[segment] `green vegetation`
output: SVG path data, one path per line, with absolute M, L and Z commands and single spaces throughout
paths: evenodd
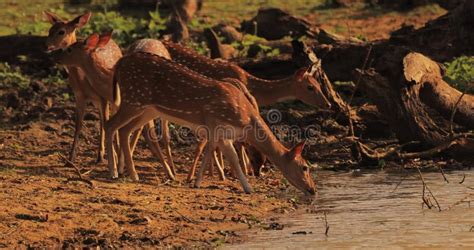
M 134 40 L 146 37 L 158 38 L 161 31 L 165 30 L 165 25 L 168 20 L 167 14 L 156 10 L 148 11 L 117 8 L 117 0 L 92 0 L 90 4 L 71 5 L 69 0 L 1 0 L 0 8 L 0 35 L 25 34 L 46 35 L 50 26 L 43 14 L 43 10 L 49 10 L 67 19 L 89 10 L 93 10 L 93 15 L 89 24 L 80 31 L 80 38 L 95 32 L 101 32 L 114 29 L 114 38 L 122 47 L 126 47 Z M 407 17 L 420 15 L 424 13 L 441 13 L 445 11 L 436 5 L 430 5 L 418 8 L 406 14 L 397 14 L 393 12 L 384 12 L 378 8 L 368 9 L 357 7 L 357 15 L 349 8 L 334 9 L 326 8 L 332 5 L 332 0 L 228 0 L 222 1 L 206 0 L 200 14 L 192 20 L 189 26 L 192 31 L 201 31 L 222 22 L 239 27 L 241 21 L 253 17 L 261 7 L 277 7 L 288 11 L 297 16 L 307 16 L 312 23 L 316 19 L 318 23 L 345 17 L 349 18 L 358 19 L 383 15 L 403 15 Z M 447 69 L 445 80 L 462 91 L 474 92 L 474 88 L 469 86 L 474 80 L 474 57 L 461 57 L 445 65 Z M 247 33 L 242 40 L 231 44 L 238 51 L 240 56 L 247 56 L 251 52 L 258 51 L 258 56 L 276 56 L 280 54 L 280 50 L 264 45 L 265 39 Z M 25 75 L 17 68 L 4 63 L 0 67 L 0 87 L 11 86 L 22 88 L 28 87 L 32 77 Z M 200 40 L 192 40 L 188 45 L 202 54 L 208 54 L 206 42 Z M 352 28 L 347 22 L 338 23 L 327 28 L 338 33 L 350 33 Z M 64 83 L 64 77 L 56 72 L 50 76 L 40 80 L 46 84 Z M 356 37 L 363 41 L 367 41 L 371 38 L 359 30 Z M 28 58 L 19 58 L 21 62 L 28 61 Z
M 140 33 L 145 27 L 145 23 L 138 19 L 121 16 L 118 12 L 110 11 L 105 13 L 94 13 L 89 24 L 80 31 L 80 35 L 83 36 L 88 35 L 94 32 L 98 32 L 99 33 L 110 30 L 114 30 L 114 40 L 122 45 L 127 44 L 140 37 Z
M 135 10 L 116 10 L 116 0 L 93 0 L 91 4 L 85 4 L 73 5 L 63 0 L 30 0 L 26 1 L 18 0 L 1 0 L 0 7 L 3 11 L 0 14 L 0 35 L 21 34 L 30 34 L 46 35 L 49 26 L 43 14 L 44 10 L 52 11 L 65 18 L 69 18 L 80 13 L 83 13 L 86 9 L 94 11 L 94 16 L 98 13 L 106 13 L 104 17 L 98 18 L 97 21 L 113 20 L 120 21 L 117 16 L 121 15 L 125 16 L 123 21 L 131 21 L 136 24 L 147 26 L 141 22 L 144 20 L 151 21 L 156 21 L 156 15 L 153 14 L 147 15 Z M 202 11 L 202 15 L 191 22 L 190 26 L 194 29 L 202 29 L 206 27 L 212 26 L 220 22 L 227 22 L 236 24 L 245 18 L 249 18 L 257 13 L 258 9 L 262 7 L 278 7 L 300 16 L 308 14 L 314 10 L 318 6 L 325 4 L 326 0 L 295 0 L 291 1 L 283 0 L 261 0 L 215 1 L 211 0 L 205 2 L 205 7 Z M 151 24 L 150 30 L 154 30 L 158 24 L 158 29 L 162 28 L 160 22 Z M 130 28 L 129 24 L 119 23 L 125 25 L 125 29 Z M 113 24 L 108 25 L 121 28 L 123 27 Z M 109 14 L 109 12 L 113 13 L 119 11 L 119 13 Z M 102 21 L 102 25 L 107 26 Z
M 444 80 L 451 84 L 454 87 L 463 92 L 468 92 L 466 93 L 474 94 L 474 57 L 460 56 L 462 57 L 457 58 L 451 62 L 445 63 L 446 69 Z
M 243 37 L 242 41 L 237 41 L 231 44 L 233 47 L 239 51 L 239 56 L 246 57 L 247 57 L 251 48 L 254 47 L 258 48 L 260 51 L 259 53 L 269 57 L 274 56 L 276 56 L 280 54 L 280 52 L 278 48 L 273 48 L 269 46 L 263 44 L 266 40 L 263 38 L 253 35 L 247 34 Z
M 13 86 L 14 87 L 19 88 L 23 88 L 23 89 L 28 87 L 30 83 L 30 80 L 28 76 L 23 75 L 19 68 L 13 67 L 11 66 L 7 63 L 1 63 L 0 66 L 0 88 L 4 88 Z

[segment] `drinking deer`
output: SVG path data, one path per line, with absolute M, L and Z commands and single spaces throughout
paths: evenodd
M 168 41 L 163 41 L 164 46 L 167 48 L 173 60 L 186 66 L 208 77 L 220 80 L 227 78 L 234 78 L 239 80 L 246 85 L 260 106 L 265 106 L 274 104 L 281 101 L 298 99 L 307 104 L 318 107 L 329 108 L 331 106 L 322 91 L 320 85 L 313 76 L 313 66 L 299 69 L 293 76 L 278 80 L 267 80 L 256 77 L 250 74 L 238 66 L 232 63 L 220 60 L 220 61 L 213 60 L 179 44 Z M 188 176 L 189 181 L 193 176 L 197 165 L 198 159 L 205 145 L 205 141 L 203 141 L 197 148 L 192 168 Z M 260 172 L 260 166 L 253 165 L 255 174 Z
M 113 143 L 114 134 L 121 128 L 128 127 L 120 133 L 120 144 L 123 148 L 126 167 L 128 172 L 134 179 L 138 179 L 130 151 L 129 134 L 136 129 L 146 123 L 145 119 L 133 126 L 128 125 L 141 116 L 147 116 L 149 120 L 159 117 L 191 128 L 206 135 L 208 142 L 208 147 L 195 186 L 200 187 L 203 172 L 215 148 L 220 148 L 230 162 L 240 181 L 245 192 L 250 193 L 252 189 L 240 167 L 238 158 L 232 142 L 240 137 L 256 147 L 267 156 L 281 171 L 291 184 L 306 194 L 315 194 L 315 186 L 309 172 L 309 167 L 301 155 L 305 143 L 300 143 L 292 149 L 287 149 L 278 141 L 245 94 L 239 89 L 235 85 L 205 77 L 178 64 L 164 58 L 149 53 L 137 52 L 125 56 L 117 62 L 114 78 L 114 102 L 121 92 L 121 104 L 118 111 L 106 124 L 106 144 L 110 177 L 115 178 L 117 174 Z M 231 133 L 214 133 L 220 125 L 230 128 Z

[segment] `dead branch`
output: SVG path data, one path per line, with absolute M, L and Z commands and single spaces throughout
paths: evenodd
M 327 214 L 328 213 L 324 212 L 324 216 L 325 228 L 325 235 L 327 238 L 329 230 L 330 229 L 327 218 Z
M 450 121 L 450 135 L 452 136 L 454 135 L 453 128 L 454 118 L 459 105 L 460 104 L 462 99 L 465 95 L 467 91 L 466 91 L 462 93 L 462 94 L 457 101 L 454 106 L 451 114 Z
M 361 159 L 376 161 L 382 160 L 406 160 L 420 158 L 430 158 L 445 151 L 458 143 L 457 140 L 467 136 L 466 134 L 461 134 L 448 139 L 443 143 L 437 146 L 427 150 L 419 152 L 409 152 L 405 153 L 401 152 L 402 149 L 406 144 L 393 147 L 384 152 L 380 152 L 373 149 L 358 140 L 355 140 L 354 143 L 360 154 Z M 412 141 L 407 144 L 413 143 Z
M 95 187 L 93 182 L 90 180 L 86 178 L 85 179 L 82 173 L 81 174 L 81 169 L 63 155 L 61 154 L 58 155 L 66 162 L 65 166 L 72 167 L 75 171 L 78 177 L 74 178 L 67 178 L 66 182 L 77 181 L 83 182 L 87 184 L 92 188 L 94 188 Z M 89 171 L 85 173 L 87 174 L 91 172 Z
M 422 195 L 422 199 L 425 205 L 430 209 L 434 206 L 433 205 L 430 199 L 430 196 L 431 196 L 435 202 L 436 204 L 436 206 L 438 209 L 440 213 L 442 210 L 438 201 L 434 195 L 431 191 L 429 187 L 426 183 L 420 169 L 417 166 L 416 169 L 417 169 L 421 180 L 423 185 Z M 427 196 L 426 191 L 428 191 L 428 194 Z
M 442 167 L 438 164 L 436 164 L 438 167 L 440 171 L 440 172 L 442 175 L 446 183 L 449 183 L 449 180 L 448 180 Z
M 465 180 L 466 176 L 464 173 L 462 180 L 458 183 L 461 184 L 463 184 Z

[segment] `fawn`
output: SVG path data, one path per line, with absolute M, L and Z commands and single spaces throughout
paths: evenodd
M 241 139 L 253 145 L 266 155 L 281 171 L 291 184 L 306 194 L 315 194 L 315 185 L 310 175 L 307 162 L 300 156 L 305 143 L 299 144 L 290 150 L 286 149 L 276 138 L 260 116 L 258 111 L 245 94 L 233 84 L 207 78 L 189 69 L 164 58 L 149 53 L 137 52 L 125 56 L 117 62 L 114 78 L 114 93 L 121 93 L 121 104 L 118 112 L 105 124 L 106 134 L 106 144 L 110 176 L 114 178 L 117 174 L 113 143 L 114 135 L 120 127 L 120 144 L 123 148 L 126 167 L 128 172 L 134 179 L 138 179 L 130 151 L 129 134 L 144 124 L 146 119 L 140 122 L 135 122 L 139 117 L 144 116 L 151 120 L 157 117 L 190 127 L 199 133 L 205 135 L 208 141 L 208 149 L 205 154 L 195 185 L 199 187 L 202 179 L 202 175 L 211 158 L 212 152 L 218 147 L 226 156 L 237 175 L 245 192 L 250 193 L 252 189 L 243 173 L 233 144 L 233 140 Z M 214 133 L 220 125 L 230 129 L 230 133 Z M 132 127 L 129 123 L 136 123 Z
M 76 104 L 78 112 L 76 125 L 79 129 L 76 130 L 72 156 L 75 156 L 75 152 L 77 144 L 77 140 L 82 124 L 82 120 L 86 105 L 88 101 L 100 100 L 101 108 L 105 111 L 101 113 L 101 131 L 103 131 L 103 124 L 108 118 L 108 103 L 110 102 L 116 110 L 118 106 L 113 102 L 112 85 L 113 71 L 115 64 L 122 55 L 121 51 L 117 44 L 111 38 L 111 33 L 99 38 L 98 34 L 94 34 L 84 41 L 77 41 L 73 24 L 79 19 L 82 26 L 86 24 L 90 17 L 90 12 L 78 17 L 70 22 L 65 22 L 52 13 L 46 12 L 49 20 L 55 23 L 51 29 L 47 42 L 48 49 L 51 50 L 68 45 L 64 50 L 57 50 L 51 54 L 53 59 L 59 63 L 80 73 L 79 75 L 82 81 L 73 81 L 73 89 L 76 96 Z M 146 133 L 146 138 L 151 150 L 164 166 L 167 174 L 170 178 L 174 179 L 174 174 L 165 160 L 158 144 L 150 138 L 150 134 Z M 134 50 L 141 51 L 145 51 L 167 57 L 170 57 L 165 48 L 148 43 L 147 46 L 138 46 Z M 104 149 L 105 133 L 101 132 L 101 137 L 100 146 Z M 154 124 L 151 122 L 147 124 L 148 131 L 153 131 Z M 136 144 L 140 130 L 136 134 L 133 140 Z M 81 98 L 85 95 L 91 98 Z M 103 149 L 100 156 L 103 157 Z M 73 80 L 75 75 L 71 75 Z M 139 45 L 140 41 L 136 42 Z
M 97 163 L 103 161 L 105 150 L 104 146 L 105 140 L 105 135 L 103 127 L 104 123 L 109 117 L 109 111 L 107 107 L 107 102 L 103 95 L 94 89 L 93 84 L 86 76 L 83 70 L 75 66 L 66 66 L 69 75 L 68 80 L 74 94 L 76 103 L 76 109 L 75 128 L 73 144 L 69 156 L 69 160 L 73 162 L 75 161 L 80 133 L 82 129 L 87 102 L 91 102 L 95 107 L 99 109 L 100 119 L 100 139 L 98 152 Z M 66 48 L 76 42 L 76 30 L 82 28 L 90 19 L 91 13 L 89 12 L 79 16 L 70 21 L 67 21 L 50 12 L 44 12 L 52 26 L 49 30 L 49 34 L 46 41 L 46 45 L 48 52 Z M 111 46 L 107 48 L 112 55 L 121 56 L 121 50 L 116 46 Z

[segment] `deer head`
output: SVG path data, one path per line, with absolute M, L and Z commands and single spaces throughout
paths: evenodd
M 55 52 L 52 57 L 55 62 L 62 64 L 72 66 L 80 66 L 84 62 L 86 62 L 91 59 L 94 52 L 98 49 L 105 47 L 111 39 L 112 35 L 112 31 L 105 33 L 100 36 L 96 33 L 89 36 L 86 40 L 82 41 L 78 41 L 65 49 Z
M 292 86 L 291 90 L 294 94 L 296 98 L 310 105 L 327 109 L 328 109 L 332 106 L 322 91 L 320 83 L 313 77 L 313 69 L 314 65 L 310 66 L 312 67 L 307 68 L 303 68 L 299 70 L 295 73 L 295 82 Z
M 84 14 L 77 17 L 70 21 L 66 21 L 61 18 L 55 14 L 47 11 L 44 11 L 45 14 L 50 23 L 53 25 L 50 29 L 46 42 L 47 52 L 50 52 L 59 49 L 63 49 L 75 43 L 76 41 L 76 30 L 81 28 L 88 23 L 92 12 L 87 12 Z
M 305 141 L 303 141 L 287 152 L 285 156 L 287 163 L 284 165 L 282 165 L 282 172 L 285 178 L 294 186 L 298 189 L 303 192 L 307 195 L 314 195 L 316 192 L 316 187 L 310 173 L 310 168 L 307 162 L 301 155 L 305 145 Z

